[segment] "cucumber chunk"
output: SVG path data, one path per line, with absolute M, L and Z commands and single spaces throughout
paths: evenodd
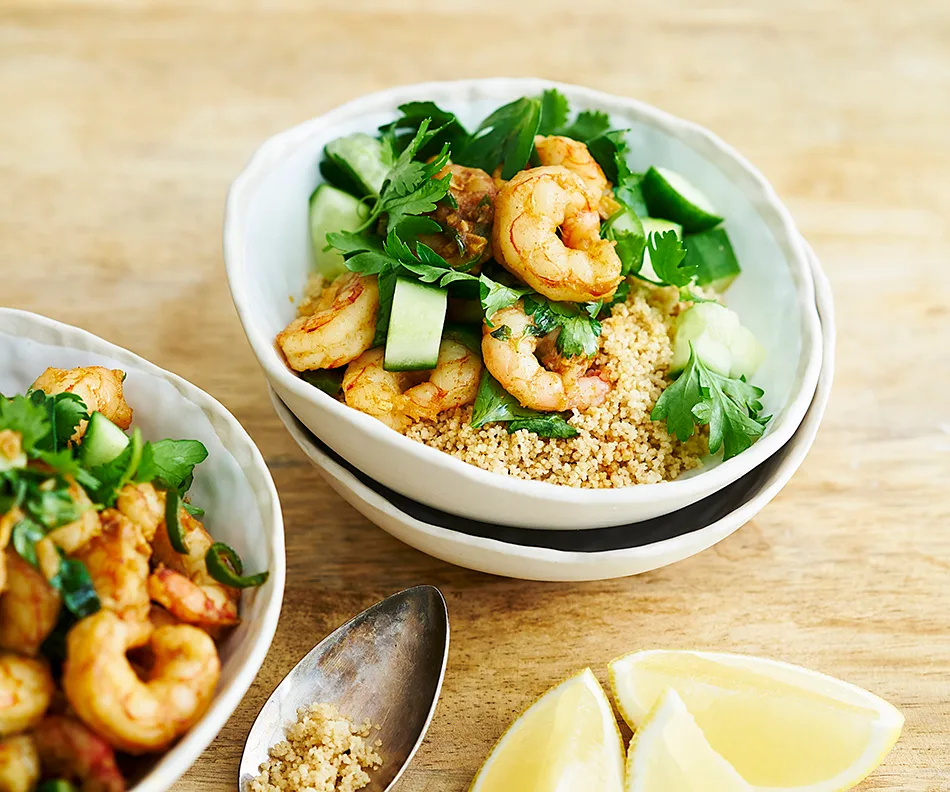
M 400 277 L 396 281 L 384 357 L 384 370 L 391 371 L 431 370 L 437 364 L 447 304 L 447 290 L 413 280 Z
M 96 411 L 91 414 L 86 431 L 79 449 L 79 459 L 85 468 L 90 468 L 109 463 L 115 459 L 123 452 L 130 442 L 130 437 L 100 412 Z
M 656 283 L 660 282 L 660 278 L 656 274 L 650 259 L 649 244 L 651 235 L 655 233 L 661 234 L 671 230 L 675 232 L 678 238 L 683 239 L 683 227 L 677 223 L 648 217 L 640 219 L 647 243 L 644 251 L 642 263 L 637 277 Z
M 327 234 L 332 232 L 352 231 L 359 227 L 368 214 L 368 208 L 360 200 L 345 192 L 327 184 L 321 184 L 312 194 L 309 205 L 309 224 L 314 253 L 314 258 L 317 271 L 330 281 L 346 271 L 343 255 L 334 250 L 327 250 Z
M 641 181 L 641 189 L 651 216 L 659 217 L 679 223 L 688 232 L 700 232 L 718 225 L 723 219 L 716 211 L 706 196 L 679 174 L 663 168 L 650 167 Z
M 741 271 L 739 264 L 728 236 L 724 228 L 715 228 L 698 234 L 687 235 L 684 240 L 686 251 L 686 262 L 697 264 L 696 283 L 701 286 L 708 286 L 720 294 L 725 292 Z
M 379 140 L 364 133 L 356 133 L 348 136 L 336 139 L 327 144 L 324 150 L 325 159 L 321 164 L 321 170 L 326 178 L 340 187 L 353 192 L 357 197 L 378 196 L 383 183 L 391 167 L 388 154 Z
M 642 265 L 646 237 L 643 224 L 639 216 L 629 206 L 625 206 L 602 225 L 601 234 L 604 238 L 616 240 L 615 249 L 622 262 L 622 271 L 624 276 L 639 271 Z
M 691 342 L 696 354 L 706 366 L 725 376 L 751 378 L 765 358 L 765 350 L 750 331 L 742 325 L 736 313 L 717 303 L 697 303 L 676 318 L 673 357 L 670 367 L 671 372 L 682 370 L 688 364 Z

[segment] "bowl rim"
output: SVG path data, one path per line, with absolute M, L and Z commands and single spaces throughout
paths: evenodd
M 271 594 L 259 619 L 260 632 L 229 684 L 217 692 L 200 720 L 163 754 L 145 776 L 131 788 L 129 792 L 162 792 L 184 774 L 199 758 L 231 717 L 255 679 L 268 653 L 276 631 L 283 599 L 286 573 L 285 540 L 282 512 L 275 484 L 261 452 L 246 430 L 223 405 L 207 393 L 183 378 L 156 365 L 136 354 L 83 329 L 25 310 L 0 307 L 0 321 L 7 318 L 33 325 L 58 338 L 61 346 L 101 353 L 129 366 L 169 382 L 182 396 L 196 405 L 206 414 L 212 414 L 226 425 L 228 434 L 224 436 L 215 431 L 222 443 L 229 448 L 242 443 L 249 453 L 250 465 L 240 465 L 245 475 L 259 478 L 266 500 L 257 499 L 265 527 L 270 524 L 269 549 L 275 566 L 270 571 Z
M 527 564 L 542 564 L 547 571 L 546 577 L 516 578 L 555 582 L 576 582 L 605 579 L 591 574 L 571 574 L 574 569 L 590 569 L 599 562 L 622 561 L 671 557 L 671 561 L 634 573 L 624 573 L 613 578 L 639 574 L 685 560 L 710 548 L 741 528 L 767 506 L 788 483 L 801 466 L 813 445 L 829 402 L 835 375 L 836 326 L 833 296 L 830 284 L 815 256 L 813 262 L 816 287 L 816 300 L 821 316 L 824 357 L 819 386 L 805 419 L 789 441 L 791 447 L 786 458 L 776 467 L 767 483 L 734 510 L 709 524 L 671 538 L 645 545 L 597 551 L 578 551 L 518 544 L 456 531 L 449 527 L 426 522 L 404 512 L 383 495 L 361 481 L 348 470 L 311 443 L 293 422 L 293 414 L 271 387 L 269 394 L 279 418 L 296 443 L 323 476 L 328 470 L 361 501 L 391 517 L 411 531 L 441 542 L 447 541 L 457 548 L 513 558 Z M 402 537 L 397 536 L 398 541 L 408 544 Z
M 675 116 L 639 100 L 576 85 L 530 77 L 516 78 L 494 77 L 402 85 L 358 97 L 268 138 L 260 145 L 228 189 L 223 230 L 223 252 L 230 293 L 248 341 L 267 378 L 300 399 L 365 433 L 370 438 L 425 463 L 444 467 L 460 479 L 460 484 L 501 489 L 513 494 L 573 505 L 619 506 L 688 500 L 718 489 L 734 481 L 770 457 L 789 440 L 803 420 L 817 388 L 823 354 L 820 322 L 815 301 L 815 285 L 803 240 L 789 212 L 765 177 L 739 152 L 705 127 Z M 799 388 L 791 394 L 785 413 L 770 432 L 736 457 L 684 479 L 610 489 L 585 489 L 517 478 L 487 471 L 397 433 L 374 418 L 341 403 L 294 375 L 277 353 L 274 339 L 265 337 L 254 321 L 253 302 L 244 285 L 244 238 L 242 218 L 256 186 L 268 176 L 273 167 L 313 135 L 340 122 L 372 112 L 378 106 L 417 100 L 420 94 L 454 90 L 461 95 L 480 90 L 538 92 L 552 87 L 607 110 L 623 109 L 686 143 L 727 157 L 758 192 L 762 200 L 776 215 L 784 242 L 788 243 L 799 284 L 797 300 L 802 329 L 802 350 L 798 363 L 807 358 Z

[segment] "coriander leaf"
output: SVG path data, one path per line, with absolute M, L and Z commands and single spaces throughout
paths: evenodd
M 623 181 L 624 176 L 630 172 L 626 162 L 626 156 L 628 149 L 626 138 L 627 130 L 610 130 L 587 141 L 586 140 L 590 153 L 601 167 L 608 180 L 615 184 Z
M 50 585 L 62 594 L 63 603 L 70 613 L 78 619 L 82 619 L 100 610 L 100 601 L 86 567 L 81 561 L 74 559 L 62 558 L 58 572 L 50 581 Z
M 32 404 L 46 411 L 51 430 L 47 435 L 35 443 L 36 448 L 54 452 L 67 447 L 79 424 L 89 418 L 86 406 L 81 397 L 76 394 L 67 392 L 50 395 L 38 390 L 29 392 L 28 397 Z
M 43 462 L 61 476 L 72 476 L 74 480 L 86 489 L 96 489 L 100 484 L 99 480 L 82 466 L 74 457 L 72 451 L 64 448 L 57 452 L 39 451 L 35 452 L 35 457 Z
M 493 280 L 482 274 L 479 278 L 480 298 L 488 324 L 491 326 L 491 317 L 497 312 L 514 304 L 523 297 L 532 291 L 528 288 L 510 287 Z
M 556 414 L 550 414 L 537 417 L 512 420 L 507 425 L 507 431 L 511 434 L 520 430 L 525 430 L 542 437 L 564 439 L 578 436 L 578 431 L 561 416 Z
M 503 341 L 509 341 L 512 335 L 511 328 L 507 325 L 501 325 L 501 326 L 489 334 L 494 338 Z
M 624 206 L 601 225 L 601 236 L 616 243 L 614 248 L 621 262 L 621 271 L 624 276 L 637 273 L 641 270 L 646 244 L 646 240 L 642 224 L 637 215 L 628 208 Z
M 588 143 L 608 131 L 610 124 L 608 115 L 602 111 L 590 110 L 585 110 L 580 112 L 572 124 L 561 129 L 557 134 L 565 136 L 584 143 Z
M 473 408 L 471 424 L 474 428 L 478 428 L 488 423 L 509 421 L 518 418 L 524 418 L 533 417 L 534 412 L 522 407 L 515 397 L 508 393 L 487 369 L 483 370 Z
M 669 433 L 683 442 L 691 436 L 695 425 L 709 424 L 709 451 L 714 454 L 723 448 L 723 459 L 728 460 L 747 448 L 763 434 L 768 418 L 758 418 L 756 414 L 761 408 L 760 398 L 764 391 L 739 379 L 725 377 L 707 368 L 698 357 L 690 343 L 690 357 L 686 368 L 679 377 L 664 390 L 650 415 L 653 420 L 666 420 Z
M 141 461 L 134 476 L 137 482 L 158 481 L 169 488 L 184 493 L 189 487 L 193 478 L 194 467 L 206 459 L 208 452 L 205 446 L 197 440 L 179 440 L 165 439 L 154 443 L 148 441 L 143 448 Z
M 365 275 L 379 274 L 387 268 L 392 266 L 392 259 L 387 254 L 370 251 L 364 251 L 344 260 L 348 270 Z
M 21 434 L 23 450 L 28 451 L 51 432 L 51 428 L 48 411 L 44 406 L 38 405 L 25 396 L 19 395 L 10 398 L 0 396 L 0 430 L 10 430 Z
M 697 266 L 695 262 L 691 263 L 684 261 L 686 252 L 675 231 L 670 230 L 665 232 L 655 232 L 651 234 L 648 243 L 651 264 L 661 284 L 682 287 L 690 283 L 695 275 Z
M 559 131 L 565 126 L 569 111 L 569 104 L 567 98 L 557 89 L 552 88 L 544 91 L 541 97 L 541 118 L 537 134 L 546 136 L 557 134 L 563 134 Z
M 613 297 L 609 303 L 602 308 L 602 315 L 609 315 L 610 311 L 613 306 L 626 301 L 629 295 L 630 287 L 630 282 L 624 279 L 617 288 Z
M 301 372 L 300 376 L 305 381 L 331 396 L 336 396 L 341 392 L 344 372 L 343 368 L 335 369 L 323 369 Z
M 418 237 L 426 235 L 440 233 L 442 229 L 438 222 L 427 216 L 410 216 L 402 220 L 394 229 L 395 233 L 411 248 L 418 241 Z
M 23 518 L 13 526 L 10 538 L 11 545 L 23 559 L 34 566 L 38 564 L 35 547 L 36 543 L 45 537 L 46 533 L 42 525 L 29 518 Z
M 357 233 L 349 231 L 341 231 L 339 232 L 330 232 L 326 236 L 328 246 L 346 255 L 365 251 L 374 252 L 381 252 L 382 246 L 377 236 L 364 233 Z
M 676 380 L 666 387 L 658 399 L 651 413 L 651 420 L 656 421 L 666 420 L 668 434 L 675 435 L 680 442 L 684 442 L 692 436 L 695 422 L 693 410 L 696 405 L 703 403 L 705 399 L 700 374 L 701 364 L 696 356 L 695 351 L 690 343 L 691 354 L 686 367 Z
M 381 199 L 382 208 L 388 215 L 387 232 L 398 225 L 406 216 L 425 214 L 436 210 L 437 204 L 448 192 L 451 178 L 451 173 L 439 179 L 434 179 L 431 174 L 427 174 L 424 182 L 407 195 L 388 198 L 385 202 Z
M 48 529 L 53 529 L 70 523 L 80 518 L 85 510 L 74 501 L 66 486 L 50 490 L 40 489 L 30 494 L 24 505 L 32 518 Z
M 596 354 L 599 348 L 599 338 L 601 331 L 601 325 L 599 321 L 589 316 L 579 314 L 571 317 L 563 317 L 560 322 L 561 327 L 556 340 L 556 348 L 564 357 L 573 357 L 577 356 L 592 357 Z
M 423 121 L 428 119 L 430 123 L 438 126 L 437 132 L 432 136 L 431 140 L 419 148 L 417 155 L 423 157 L 433 154 L 445 144 L 449 145 L 451 150 L 460 150 L 467 141 L 468 133 L 454 114 L 441 108 L 430 100 L 403 104 L 398 108 L 402 115 L 390 124 L 383 126 L 380 130 L 404 131 L 399 135 L 394 135 L 395 150 L 401 151 L 408 146 L 413 135 L 417 132 Z
M 642 175 L 630 173 L 628 176 L 619 178 L 614 190 L 616 199 L 641 217 L 649 217 L 649 212 L 640 185 Z M 618 164 L 622 162 L 625 169 L 627 167 L 625 160 L 618 159 Z
M 188 502 L 182 502 L 182 506 L 188 513 L 194 517 L 199 519 L 205 515 L 205 510 L 192 504 Z
M 541 99 L 523 97 L 498 109 L 482 122 L 457 158 L 460 164 L 481 168 L 489 173 L 493 173 L 498 164 L 502 165 L 502 179 L 510 179 L 527 164 L 534 149 L 534 138 L 538 131 L 541 121 Z

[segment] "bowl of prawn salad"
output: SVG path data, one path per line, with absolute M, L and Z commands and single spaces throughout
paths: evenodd
M 0 486 L 0 699 L 16 702 L 0 711 L 0 786 L 18 789 L 164 790 L 191 765 L 229 717 L 259 669 L 274 633 L 284 584 L 282 525 L 274 484 L 253 442 L 223 407 L 195 387 L 88 333 L 32 314 L 0 309 Z
M 268 140 L 230 188 L 225 224 L 225 257 L 232 295 L 254 352 L 278 395 L 307 427 L 348 461 L 390 489 L 452 514 L 524 527 L 574 529 L 608 526 L 660 516 L 714 493 L 768 458 L 794 434 L 815 391 L 822 358 L 813 282 L 799 234 L 769 185 L 744 159 L 710 133 L 632 100 L 544 81 L 500 79 L 409 86 L 362 98 Z

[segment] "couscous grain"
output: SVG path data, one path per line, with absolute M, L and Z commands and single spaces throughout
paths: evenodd
M 287 730 L 287 739 L 270 748 L 269 759 L 259 767 L 260 774 L 250 782 L 249 792 L 356 792 L 370 784 L 368 769 L 378 769 L 383 763 L 377 750 L 381 743 L 370 741 L 371 726 L 368 721 L 358 728 L 332 704 L 320 703 L 298 710 L 298 721 Z
M 627 301 L 614 307 L 611 316 L 603 321 L 600 350 L 592 365 L 613 385 L 605 402 L 582 413 L 575 411 L 569 422 L 580 434 L 568 439 L 543 438 L 524 430 L 510 434 L 502 423 L 475 428 L 470 425 L 472 409 L 471 405 L 443 413 L 436 421 L 420 421 L 407 429 L 406 436 L 484 469 L 516 477 L 574 487 L 609 488 L 671 480 L 690 468 L 696 467 L 706 452 L 706 433 L 696 435 L 684 444 L 669 435 L 665 423 L 651 420 L 650 412 L 668 382 L 666 372 L 672 357 L 671 326 L 682 306 L 676 289 L 654 289 L 646 286 L 632 289 Z

